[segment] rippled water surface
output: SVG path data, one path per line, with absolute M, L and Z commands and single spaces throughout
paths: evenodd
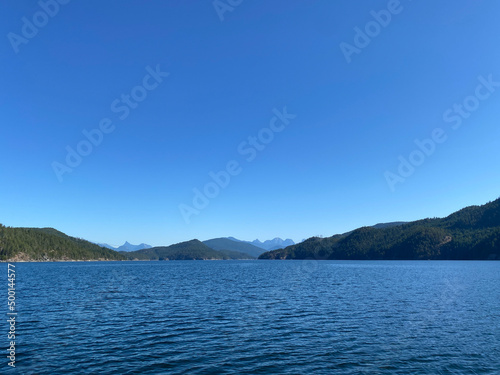
M 16 268 L 18 313 L 17 362 L 16 372 L 22 374 L 309 374 L 500 374 L 500 262 L 319 261 L 172 261 L 165 262 L 18 263 Z M 6 357 L 0 365 L 0 373 L 10 373 Z M 3 263 L 5 281 L 7 285 L 6 267 Z M 7 331 L 5 327 L 4 344 L 5 349 Z

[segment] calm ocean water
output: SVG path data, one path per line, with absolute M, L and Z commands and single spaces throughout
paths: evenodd
M 20 263 L 16 263 L 18 321 L 16 370 L 9 369 L 5 355 L 0 364 L 0 373 L 41 374 L 392 374 L 500 374 L 500 262 L 366 261 L 173 261 L 163 262 Z M 1 264 L 4 283 L 7 290 L 7 264 Z M 2 336 L 3 348 L 7 348 L 7 325 Z

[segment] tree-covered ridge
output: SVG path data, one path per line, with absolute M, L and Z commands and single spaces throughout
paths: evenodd
M 256 258 L 266 250 L 263 249 L 246 242 L 241 241 L 237 241 L 227 238 L 216 238 L 202 242 L 207 246 L 215 250 L 222 251 L 232 251 L 247 254 L 252 258 Z
M 252 258 L 248 254 L 244 254 L 236 251 L 226 250 L 214 250 L 198 240 L 193 240 L 176 244 L 166 247 L 156 247 L 130 252 L 121 252 L 121 254 L 132 260 L 138 259 L 139 260 L 216 260 L 239 259 L 248 259 Z
M 327 238 L 314 237 L 296 245 L 262 254 L 258 259 L 421 259 L 466 260 L 500 259 L 500 199 L 485 205 L 468 207 L 454 213 L 443 219 L 426 219 L 386 228 L 363 227 L 343 235 L 337 235 Z
M 6 227 L 0 224 L 0 260 L 48 261 L 61 260 L 123 260 L 127 258 L 116 252 L 96 245 L 85 240 L 69 236 L 52 228 L 16 228 Z

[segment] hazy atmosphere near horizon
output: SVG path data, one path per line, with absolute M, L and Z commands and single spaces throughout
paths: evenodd
M 4 1 L 0 6 L 1 33 L 0 116 L 3 132 L 0 142 L 2 184 L 0 188 L 1 223 L 8 226 L 53 227 L 70 235 L 117 245 L 124 242 L 166 245 L 195 238 L 204 239 L 227 236 L 248 240 L 281 237 L 298 241 L 316 235 L 329 236 L 379 222 L 408 221 L 428 217 L 442 217 L 468 205 L 481 204 L 498 198 L 500 154 L 500 3 L 492 0 L 440 2 L 422 1 L 173 1 L 93 1 L 47 1 Z

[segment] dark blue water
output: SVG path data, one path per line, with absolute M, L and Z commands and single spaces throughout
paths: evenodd
M 168 262 L 21 263 L 17 263 L 18 336 L 16 369 L 12 371 L 7 365 L 7 359 L 0 360 L 0 373 L 41 374 L 346 374 L 500 374 L 500 262 L 320 261 L 175 261 Z M 7 347 L 7 325 L 2 336 L 2 349 Z M 3 282 L 7 284 L 6 265 L 2 264 Z

